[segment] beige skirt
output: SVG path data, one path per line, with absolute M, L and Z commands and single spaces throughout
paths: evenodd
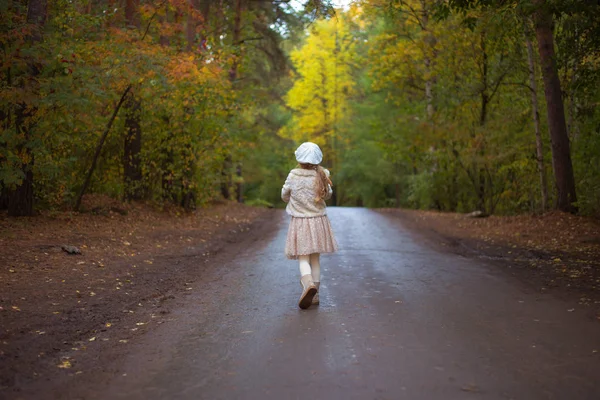
M 306 218 L 296 217 L 292 217 L 287 236 L 285 251 L 287 258 L 292 259 L 297 259 L 301 255 L 309 255 L 315 253 L 331 253 L 337 251 L 338 247 L 328 218 L 325 214 L 324 216 Z

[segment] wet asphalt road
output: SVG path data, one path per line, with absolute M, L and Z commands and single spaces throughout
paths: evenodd
M 125 360 L 118 376 L 88 398 L 121 399 L 403 399 L 415 400 L 488 399 L 600 399 L 600 324 L 585 317 L 575 304 L 539 293 L 490 265 L 480 261 L 439 253 L 421 244 L 396 220 L 371 210 L 345 208 L 328 210 L 341 249 L 337 254 L 322 256 L 321 305 L 302 312 L 296 306 L 300 290 L 297 263 L 282 256 L 288 220 L 282 212 L 276 213 L 278 228 L 273 234 L 250 239 L 234 258 L 219 260 L 207 274 L 205 285 L 195 291 L 172 316 L 172 321 L 145 335 Z

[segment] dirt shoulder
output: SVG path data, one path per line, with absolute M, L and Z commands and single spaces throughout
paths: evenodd
M 157 211 L 145 205 L 127 206 L 115 203 L 94 207 L 97 214 L 50 213 L 32 218 L 13 219 L 0 214 L 0 397 L 19 398 L 19 391 L 25 386 L 84 372 L 106 350 L 124 346 L 132 339 L 168 319 L 170 301 L 202 288 L 199 282 L 205 269 L 212 267 L 210 262 L 219 252 L 228 251 L 243 238 L 275 227 L 271 210 L 249 207 L 232 203 L 216 205 L 187 214 L 178 209 Z M 76 246 L 82 254 L 70 255 L 62 249 L 63 245 Z
M 425 211 L 390 209 L 381 209 L 380 212 L 400 218 L 406 227 L 416 232 L 419 237 L 430 245 L 442 250 L 467 257 L 483 259 L 494 264 L 525 281 L 542 293 L 550 293 L 577 299 L 582 307 L 588 308 L 590 318 L 600 321 L 600 221 L 595 219 L 554 212 L 539 216 L 526 215 L 509 217 L 468 218 L 460 214 Z

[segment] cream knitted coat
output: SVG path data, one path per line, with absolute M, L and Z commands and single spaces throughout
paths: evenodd
M 328 192 L 324 199 L 315 202 L 316 193 L 315 186 L 315 180 L 317 177 L 317 171 L 308 169 L 296 168 L 290 172 L 282 188 L 281 196 L 284 201 L 288 203 L 286 210 L 288 214 L 294 217 L 316 217 L 326 215 L 326 200 L 332 197 L 332 188 L 328 184 Z M 329 172 L 326 168 L 324 173 L 329 177 Z

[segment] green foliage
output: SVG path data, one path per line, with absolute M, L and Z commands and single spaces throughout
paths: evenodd
M 274 84 L 287 72 L 287 58 L 283 51 L 283 30 L 292 36 L 301 28 L 300 15 L 287 5 L 277 2 L 243 3 L 239 43 L 234 41 L 235 9 L 232 2 L 211 5 L 201 10 L 175 0 L 160 3 L 143 2 L 134 10 L 135 23 L 126 22 L 125 8 L 107 8 L 104 3 L 59 1 L 48 4 L 46 23 L 41 27 L 26 22 L 27 11 L 22 2 L 10 1 L 4 8 L 0 27 L 4 45 L 0 85 L 2 133 L 0 137 L 0 188 L 3 194 L 12 191 L 23 182 L 26 170 L 34 170 L 36 204 L 40 207 L 62 207 L 72 204 L 82 185 L 96 147 L 125 88 L 130 85 L 132 96 L 141 106 L 130 116 L 140 122 L 141 148 L 134 155 L 142 176 L 126 188 L 124 176 L 124 140 L 128 127 L 128 99 L 118 114 L 104 144 L 88 191 L 124 198 L 127 190 L 139 191 L 146 199 L 184 204 L 190 197 L 197 206 L 221 195 L 221 186 L 256 180 L 250 173 L 238 178 L 235 169 L 256 155 L 249 151 L 258 136 L 274 136 L 279 127 L 277 120 L 274 129 L 255 117 L 266 115 L 274 98 L 282 95 Z M 39 29 L 44 40 L 31 44 L 28 34 Z M 186 30 L 191 22 L 199 26 L 192 38 L 186 37 Z M 22 124 L 17 121 L 21 108 L 31 112 Z M 31 75 L 31 64 L 39 67 L 39 74 Z M 231 69 L 238 67 L 237 80 L 232 80 Z M 327 6 L 326 2 L 316 2 L 315 6 Z
M 158 3 L 142 1 L 132 22 L 121 8 L 106 8 L 103 2 L 57 0 L 49 3 L 45 26 L 28 23 L 25 2 L 2 2 L 0 26 L 3 48 L 0 72 L 0 206 L 5 206 L 5 198 L 24 182 L 27 172 L 33 171 L 36 206 L 56 209 L 74 204 L 97 146 L 126 87 L 132 90 L 107 135 L 88 191 L 124 198 L 134 190 L 148 200 L 198 206 L 239 189 L 250 204 L 281 207 L 280 187 L 294 164 L 293 151 L 300 142 L 310 140 L 321 144 L 325 154 L 323 165 L 331 170 L 337 205 L 378 207 L 398 206 L 467 212 L 475 209 L 504 214 L 542 211 L 541 195 L 524 29 L 531 8 L 526 2 L 418 1 L 364 0 L 346 10 L 332 10 L 330 1 L 307 1 L 305 13 L 298 13 L 287 2 L 243 2 L 242 13 L 236 16 L 236 1 L 198 1 L 198 8 L 177 0 Z M 563 90 L 580 213 L 600 216 L 600 93 L 600 19 L 597 5 L 560 1 L 551 3 L 556 23 L 557 62 Z M 550 144 L 540 71 L 536 68 L 544 173 L 551 179 Z M 140 124 L 141 148 L 127 161 L 124 141 L 134 121 Z M 126 166 L 134 160 L 141 174 L 134 182 L 126 181 Z M 550 184 L 550 205 L 556 195 Z
M 338 22 L 324 21 L 313 29 L 309 37 L 293 56 L 298 76 L 286 99 L 295 114 L 281 134 L 299 141 L 310 139 L 322 144 L 335 160 L 334 179 L 339 205 L 397 206 L 467 212 L 478 209 L 491 213 L 506 214 L 541 211 L 540 173 L 536 157 L 536 141 L 533 128 L 531 94 L 522 18 L 531 12 L 524 3 L 514 7 L 487 2 L 453 2 L 440 6 L 439 1 L 363 1 L 360 8 L 352 8 L 338 18 Z M 595 34 L 600 26 L 599 19 L 587 7 L 571 8 L 561 21 L 558 37 L 561 72 L 567 79 L 572 150 L 582 213 L 598 214 L 600 171 L 598 162 L 599 146 L 597 114 L 593 105 L 597 104 L 598 66 L 600 44 Z M 544 159 L 544 174 L 550 177 L 550 150 L 540 72 L 536 70 Z M 318 59 L 339 60 L 345 75 L 338 80 L 349 82 L 350 89 L 328 99 L 326 94 L 335 92 L 333 72 L 319 66 Z M 328 44 L 335 35 L 347 37 L 352 46 L 342 49 Z M 324 118 L 335 112 L 338 116 L 334 131 Z M 321 140 L 319 135 L 334 136 L 337 146 L 330 146 L 331 140 Z M 341 112 L 336 112 L 333 99 L 339 104 L 350 104 Z M 567 3 L 555 7 L 556 13 L 566 13 Z M 550 186 L 550 203 L 555 194 Z

